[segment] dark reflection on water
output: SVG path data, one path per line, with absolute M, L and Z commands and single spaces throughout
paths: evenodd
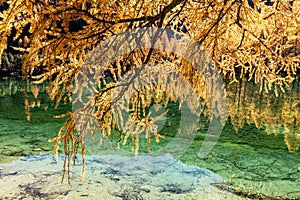
M 257 85 L 252 82 L 243 81 L 229 85 L 226 87 L 227 95 L 227 106 L 228 116 L 230 116 L 231 122 L 236 131 L 243 127 L 245 123 L 250 124 L 254 124 L 259 129 L 263 128 L 269 134 L 275 134 L 273 135 L 283 134 L 285 142 L 289 150 L 294 152 L 298 151 L 300 143 L 300 88 L 299 77 L 296 77 L 295 81 L 289 86 L 284 88 L 284 91 L 280 91 L 276 93 L 273 91 L 268 92 L 260 90 Z
M 20 156 L 33 154 L 37 154 L 42 151 L 48 153 L 52 153 L 53 145 L 47 141 L 55 136 L 56 136 L 59 129 L 64 124 L 64 119 L 57 119 L 52 117 L 61 114 L 71 110 L 71 105 L 69 104 L 59 106 L 57 109 L 54 109 L 54 103 L 48 98 L 46 93 L 47 87 L 46 85 L 39 85 L 37 86 L 28 81 L 26 89 L 28 94 L 29 105 L 31 116 L 30 121 L 26 120 L 25 105 L 25 100 L 24 96 L 25 84 L 23 80 L 12 78 L 7 78 L 0 80 L 0 163 L 4 163 L 16 159 Z M 38 87 L 38 92 L 39 94 L 36 98 L 30 89 Z
M 0 118 L 7 119 L 15 119 L 27 121 L 25 111 L 25 103 L 24 90 L 26 90 L 28 95 L 28 99 L 30 111 L 32 118 L 29 120 L 33 123 L 40 122 L 57 121 L 54 119 L 52 119 L 52 116 L 59 115 L 71 110 L 71 103 L 65 103 L 67 104 L 62 103 L 56 110 L 55 107 L 55 102 L 49 99 L 47 93 L 48 88 L 46 83 L 37 85 L 28 80 L 27 79 L 26 83 L 21 79 L 11 78 L 2 78 L 0 81 L 0 110 L 1 114 Z

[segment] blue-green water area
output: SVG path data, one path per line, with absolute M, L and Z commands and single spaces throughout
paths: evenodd
M 291 152 L 288 149 L 283 131 L 275 135 L 266 133 L 266 126 L 262 125 L 259 130 L 254 123 L 244 123 L 236 133 L 234 125 L 229 117 L 217 142 L 209 153 L 204 157 L 199 158 L 198 154 L 201 146 L 206 136 L 206 129 L 209 124 L 205 124 L 198 131 L 192 143 L 185 150 L 178 159 L 185 164 L 192 165 L 208 169 L 225 179 L 227 183 L 225 187 L 230 187 L 233 192 L 241 197 L 251 199 L 300 199 L 300 155 L 299 151 Z M 45 85 L 39 86 L 39 95 L 35 98 L 28 85 L 28 96 L 30 108 L 30 121 L 27 121 L 24 104 L 24 82 L 14 79 L 5 79 L 0 81 L 0 164 L 9 163 L 14 160 L 18 160 L 21 156 L 38 155 L 41 153 L 52 154 L 53 152 L 54 143 L 49 143 L 48 140 L 56 136 L 59 130 L 65 122 L 65 118 L 54 118 L 53 116 L 61 115 L 73 109 L 70 103 L 62 103 L 55 109 L 55 102 L 49 99 L 46 92 L 47 86 Z M 169 114 L 166 120 L 165 125 L 160 133 L 167 136 L 160 139 L 160 143 L 153 142 L 151 147 L 153 151 L 167 144 L 174 139 L 171 133 L 178 129 L 177 106 L 171 104 Z M 117 132 L 113 130 L 112 141 L 116 146 L 118 140 Z M 130 146 L 129 144 L 122 147 L 126 150 L 130 151 Z M 141 152 L 146 151 L 146 146 L 141 148 Z M 224 186 L 220 185 L 219 190 L 225 190 Z M 300 137 L 296 131 L 293 137 Z M 146 140 L 141 139 L 141 144 L 146 143 Z M 278 128 L 284 130 L 284 124 Z M 204 118 L 203 123 L 210 123 Z M 184 141 L 184 136 L 177 138 Z M 92 149 L 87 146 L 87 150 Z M 176 151 L 176 145 L 173 150 Z M 63 148 L 61 146 L 60 154 Z

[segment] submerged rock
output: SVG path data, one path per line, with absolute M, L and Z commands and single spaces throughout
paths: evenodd
M 115 199 L 122 197 L 131 198 L 156 199 L 153 197 L 161 197 L 158 199 L 183 199 L 186 195 L 196 191 L 208 191 L 215 195 L 218 191 L 213 185 L 216 183 L 224 183 L 223 179 L 209 170 L 184 164 L 179 161 L 174 160 L 172 156 L 168 154 L 164 156 L 153 157 L 149 156 L 130 157 L 113 155 L 98 156 L 86 155 L 86 161 L 85 178 L 83 182 L 79 182 L 81 173 L 81 159 L 79 155 L 77 166 L 76 164 L 74 168 L 70 168 L 71 172 L 71 187 L 65 187 L 59 183 L 61 179 L 61 172 L 63 164 L 64 155 L 60 155 L 56 163 L 54 156 L 40 153 L 39 155 L 31 155 L 23 157 L 19 160 L 8 164 L 0 164 L 2 176 L 3 184 L 12 184 L 9 190 L 15 192 L 7 193 L 0 193 L 0 198 L 16 198 L 22 194 L 18 185 L 26 184 L 31 188 L 39 187 L 39 192 L 49 198 L 53 197 L 58 198 L 75 198 L 86 197 L 90 199 L 95 199 L 110 194 L 106 199 Z M 13 177 L 7 175 L 16 172 Z M 5 186 L 0 183 L 0 187 Z M 213 198 L 217 200 L 223 198 Z

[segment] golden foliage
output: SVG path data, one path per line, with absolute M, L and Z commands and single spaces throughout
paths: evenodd
M 30 26 L 28 43 L 26 47 L 15 47 L 26 52 L 24 63 L 24 74 L 32 74 L 35 68 L 39 66 L 46 66 L 45 74 L 35 77 L 39 83 L 47 79 L 54 79 L 52 83 L 52 98 L 63 89 L 67 92 L 74 77 L 85 58 L 86 52 L 99 44 L 102 40 L 123 32 L 131 28 L 147 26 L 156 26 L 178 30 L 185 29 L 187 34 L 192 38 L 196 40 L 209 52 L 224 74 L 236 80 L 237 76 L 248 76 L 267 90 L 274 86 L 281 88 L 292 81 L 295 74 L 299 68 L 299 2 L 275 1 L 271 7 L 263 2 L 255 1 L 255 8 L 250 7 L 247 1 L 186 1 L 182 0 L 138 1 L 120 1 L 116 2 L 98 1 L 74 1 L 70 0 L 65 2 L 41 0 L 37 2 L 25 0 L 10 0 L 9 8 L 1 13 L 0 32 L 2 40 L 0 48 L 0 55 L 7 47 L 7 39 L 12 33 L 12 27 L 16 29 L 15 39 L 19 39 L 26 25 Z M 76 32 L 70 31 L 70 23 L 81 19 L 85 21 L 86 25 Z M 241 74 L 236 74 L 236 67 L 240 70 Z
M 135 150 L 137 155 L 139 135 L 143 131 L 150 142 L 149 134 L 153 133 L 157 141 L 160 136 L 157 132 L 154 119 L 150 120 L 152 113 L 146 113 L 145 109 L 154 102 L 166 104 L 170 101 L 177 101 L 178 96 L 180 105 L 185 99 L 196 115 L 203 111 L 210 117 L 221 117 L 222 124 L 225 124 L 226 116 L 230 116 L 236 130 L 242 127 L 245 121 L 249 123 L 254 122 L 258 128 L 270 124 L 268 120 L 279 122 L 282 120 L 273 116 L 274 111 L 267 110 L 271 107 L 261 104 L 264 93 L 273 90 L 277 97 L 280 90 L 284 92 L 299 71 L 300 2 L 276 0 L 273 5 L 267 5 L 262 1 L 254 1 L 253 9 L 246 0 L 214 0 L 196 1 L 192 0 L 126 1 L 88 1 L 76 0 L 56 1 L 40 0 L 36 1 L 24 0 L 11 0 L 0 3 L 9 5 L 7 9 L 0 13 L 0 56 L 8 46 L 9 37 L 18 42 L 18 46 L 10 46 L 23 54 L 23 74 L 34 79 L 36 84 L 50 81 L 48 92 L 51 99 L 56 101 L 56 108 L 62 100 L 86 105 L 74 113 L 69 113 L 61 117 L 68 117 L 65 125 L 59 132 L 57 137 L 52 140 L 56 142 L 55 151 L 56 156 L 60 140 L 64 142 L 64 151 L 68 158 L 65 162 L 69 166 L 70 158 L 74 159 L 78 142 L 81 146 L 84 162 L 84 134 L 90 131 L 93 136 L 94 127 L 101 129 L 104 136 L 109 136 L 112 128 L 117 128 L 125 132 L 124 143 L 130 137 L 136 140 Z M 95 96 L 86 102 L 83 98 L 85 90 L 92 90 L 88 85 L 74 84 L 87 55 L 97 46 L 113 36 L 138 27 L 159 27 L 183 32 L 203 47 L 216 64 L 216 69 L 211 69 L 222 73 L 229 81 L 231 86 L 235 85 L 239 78 L 252 81 L 260 87 L 259 99 L 249 96 L 247 101 L 243 101 L 246 85 L 237 85 L 236 90 L 240 95 L 237 99 L 231 99 L 230 91 L 227 95 L 232 102 L 225 114 L 225 106 L 216 101 L 224 95 L 207 86 L 207 79 L 192 63 L 169 52 L 163 52 L 151 49 L 140 49 L 112 59 L 116 61 L 108 66 L 99 66 L 97 73 L 98 88 L 93 87 Z M 164 66 L 163 73 L 155 73 L 155 67 L 144 70 L 158 80 L 157 85 L 146 84 L 140 88 L 128 87 L 132 85 L 138 86 L 134 82 L 146 80 L 145 76 L 124 84 L 123 74 L 129 71 L 139 70 L 139 66 L 148 64 L 153 66 L 156 62 Z M 297 117 L 296 124 L 299 125 L 299 112 L 293 103 L 291 111 L 286 104 L 281 108 L 284 123 L 290 131 L 292 116 Z M 208 100 L 207 105 L 195 104 L 187 98 L 188 89 L 178 85 L 176 81 L 187 79 L 198 99 Z M 176 48 L 174 39 L 166 38 L 164 42 L 168 49 Z M 73 30 L 71 23 L 85 22 L 78 30 Z M 29 101 L 25 100 L 26 116 L 30 120 Z M 122 110 L 130 113 L 127 120 L 122 119 Z M 169 80 L 165 78 L 170 74 L 168 70 L 176 71 Z M 287 130 L 286 142 L 290 145 L 290 136 Z M 72 91 L 79 95 L 72 99 Z M 117 110 L 113 108 L 111 102 L 116 103 Z M 38 91 L 33 88 L 34 94 L 37 98 Z M 75 130 L 83 134 L 76 135 Z M 36 73 L 42 67 L 42 72 Z M 212 81 L 217 78 L 212 75 Z M 291 146 L 291 150 L 298 149 Z M 204 110 L 205 105 L 208 109 Z
M 55 118 L 59 118 L 68 117 L 64 126 L 59 130 L 58 135 L 58 136 L 48 141 L 51 142 L 56 142 L 55 146 L 54 147 L 54 154 L 57 160 L 58 158 L 58 151 L 60 142 L 63 141 L 64 145 L 64 150 L 65 156 L 64 161 L 62 178 L 61 182 L 65 181 L 64 180 L 65 175 L 67 166 L 68 183 L 70 183 L 70 161 L 73 161 L 73 166 L 75 165 L 75 161 L 78 147 L 78 145 L 80 145 L 82 156 L 82 173 L 81 180 L 82 180 L 84 176 L 85 164 L 85 149 L 84 147 L 82 138 L 78 137 L 75 132 L 75 126 L 74 122 L 73 113 L 69 112 L 67 113 L 59 116 L 55 116 Z
M 256 85 L 252 82 L 248 82 L 245 80 L 226 86 L 227 95 L 227 116 L 231 118 L 231 122 L 235 130 L 237 131 L 244 126 L 244 122 L 250 124 L 254 123 L 258 129 L 265 127 L 266 134 L 273 134 L 276 136 L 280 134 L 284 134 L 284 139 L 289 151 L 296 151 L 299 149 L 300 141 L 300 117 L 299 108 L 300 104 L 299 99 L 300 94 L 299 87 L 299 77 L 296 77 L 295 81 L 286 88 L 284 92 L 274 93 L 260 92 Z

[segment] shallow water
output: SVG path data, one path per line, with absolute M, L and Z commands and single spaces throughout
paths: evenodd
M 272 120 L 262 122 L 261 130 L 257 128 L 257 121 L 247 119 L 250 123 L 244 123 L 236 133 L 235 131 L 237 124 L 236 119 L 232 117 L 231 121 L 228 120 L 217 143 L 211 151 L 203 159 L 197 156 L 206 134 L 206 126 L 198 131 L 194 140 L 179 159 L 184 163 L 208 169 L 225 179 L 233 192 L 241 196 L 256 199 L 300 199 L 300 152 L 289 152 L 285 140 L 284 134 L 286 130 L 284 123 L 280 117 L 273 123 L 278 125 L 277 136 L 273 134 L 267 135 L 265 124 L 270 124 Z M 70 104 L 62 104 L 56 109 L 54 109 L 54 103 L 47 98 L 46 91 L 46 85 L 39 86 L 39 95 L 36 99 L 30 89 L 30 82 L 27 87 L 29 98 L 31 112 L 30 121 L 27 122 L 24 105 L 24 97 L 23 93 L 24 85 L 21 81 L 12 79 L 8 79 L 0 81 L 0 163 L 8 163 L 14 160 L 18 160 L 20 156 L 37 155 L 41 152 L 52 155 L 54 144 L 47 141 L 56 136 L 57 132 L 64 123 L 64 119 L 53 118 L 53 116 L 63 114 L 72 109 Z M 168 118 L 162 131 L 164 133 L 172 132 L 176 127 L 169 124 L 176 124 L 176 106 L 174 106 L 173 113 Z M 298 92 L 295 97 L 287 98 L 290 96 L 278 100 L 274 97 L 276 103 L 275 108 L 280 107 L 285 104 L 282 99 L 286 99 L 297 103 L 299 99 Z M 90 154 L 98 153 L 104 149 L 96 144 L 89 144 L 91 145 L 88 149 Z M 153 147 L 153 151 L 161 145 L 167 145 L 173 138 L 170 136 L 160 140 L 160 144 Z M 241 101 L 239 105 L 239 110 L 244 110 L 248 109 L 246 103 Z M 130 144 L 124 147 L 125 151 L 130 152 Z M 297 139 L 299 130 L 297 126 L 294 135 Z M 243 100 L 248 101 L 246 93 L 245 91 Z M 180 142 L 184 142 L 185 137 L 179 137 Z M 270 109 L 266 106 L 261 106 L 260 109 Z M 299 103 L 294 110 L 299 108 Z M 296 146 L 299 140 L 295 140 Z M 267 102 L 268 100 L 260 102 Z
M 72 109 L 70 104 L 65 105 L 61 105 L 56 109 L 54 109 L 54 103 L 47 98 L 46 92 L 46 88 L 44 85 L 40 86 L 40 94 L 36 99 L 30 90 L 30 84 L 27 88 L 29 96 L 31 118 L 29 122 L 26 118 L 24 103 L 24 82 L 12 78 L 10 79 L 1 80 L 0 85 L 0 158 L 0 163 L 4 163 L 10 160 L 14 160 L 21 156 L 29 155 L 38 153 L 42 151 L 46 153 L 52 153 L 53 143 L 49 143 L 48 140 L 56 136 L 58 131 L 64 122 L 64 119 L 53 118 L 53 116 L 60 115 Z M 40 101 L 40 106 L 36 105 L 38 101 Z

